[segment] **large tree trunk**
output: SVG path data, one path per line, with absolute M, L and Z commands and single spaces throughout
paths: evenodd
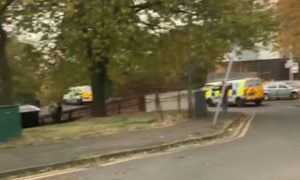
M 107 70 L 108 58 L 104 57 L 101 57 L 101 60 L 98 62 L 93 63 L 93 65 L 91 75 L 91 82 L 93 95 L 92 114 L 94 116 L 98 117 L 102 117 L 106 116 L 106 88 L 107 74 Z
M 93 98 L 91 115 L 97 117 L 102 117 L 106 116 L 106 91 L 107 71 L 107 67 L 109 60 L 109 58 L 101 55 L 97 57 L 97 56 L 94 52 L 92 46 L 92 42 L 90 38 L 86 39 L 86 47 L 87 59 L 89 59 L 91 63 L 90 71 L 91 81 L 92 90 Z
M 0 25 L 0 105 L 9 105 L 13 103 L 12 100 L 12 81 L 10 69 L 8 63 L 6 52 L 7 36 L 7 34 L 5 30 L 3 28 L 1 23 Z

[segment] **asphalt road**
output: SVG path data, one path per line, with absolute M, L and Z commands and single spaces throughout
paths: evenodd
M 50 177 L 44 178 L 44 180 L 82 180 L 86 179 L 97 180 L 200 180 L 300 180 L 300 101 L 274 101 L 265 103 L 262 107 L 231 108 L 232 110 L 237 111 L 255 112 L 257 114 L 247 134 L 244 138 L 224 144 L 202 147 L 194 147 L 178 152 L 154 156 L 101 167 L 93 167 L 88 169 L 80 170 L 76 172 L 64 173 Z

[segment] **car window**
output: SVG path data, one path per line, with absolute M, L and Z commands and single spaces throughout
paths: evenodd
M 292 86 L 296 83 L 292 82 L 284 82 L 287 84 L 291 86 Z
M 246 86 L 249 87 L 255 87 L 260 86 L 261 82 L 260 80 L 249 80 L 246 82 Z
M 240 83 L 238 82 L 234 82 L 236 83 L 232 83 L 232 88 L 234 89 L 238 89 L 240 87 Z
M 219 91 L 221 87 L 222 86 L 213 86 L 212 89 L 214 91 Z
M 272 85 L 267 85 L 267 88 L 272 89 L 273 89 L 277 88 L 276 84 L 270 84 Z
M 289 87 L 287 85 L 283 84 L 279 84 L 279 88 L 287 89 Z

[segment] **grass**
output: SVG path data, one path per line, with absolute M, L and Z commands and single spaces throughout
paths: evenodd
M 75 140 L 90 137 L 115 134 L 147 129 L 164 127 L 173 125 L 177 122 L 183 119 L 182 116 L 178 115 L 175 111 L 165 112 L 165 117 L 162 121 L 157 113 L 139 113 L 128 115 L 123 115 L 111 117 L 99 118 L 85 118 L 77 121 L 61 124 L 59 124 L 28 129 L 23 130 L 21 137 L 7 142 L 2 144 L 0 144 L 0 148 L 4 148 L 13 147 L 33 145 L 48 144 L 67 141 Z

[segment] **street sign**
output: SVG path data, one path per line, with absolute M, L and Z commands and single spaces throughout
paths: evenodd
M 290 68 L 290 65 L 287 61 L 284 65 L 284 66 L 286 69 Z
M 296 62 L 295 61 L 292 65 L 291 69 L 292 73 L 297 74 L 295 73 L 299 73 L 299 63 Z
M 285 64 L 285 68 L 287 68 L 288 69 L 289 67 L 290 69 L 293 64 L 293 60 L 287 60 Z

